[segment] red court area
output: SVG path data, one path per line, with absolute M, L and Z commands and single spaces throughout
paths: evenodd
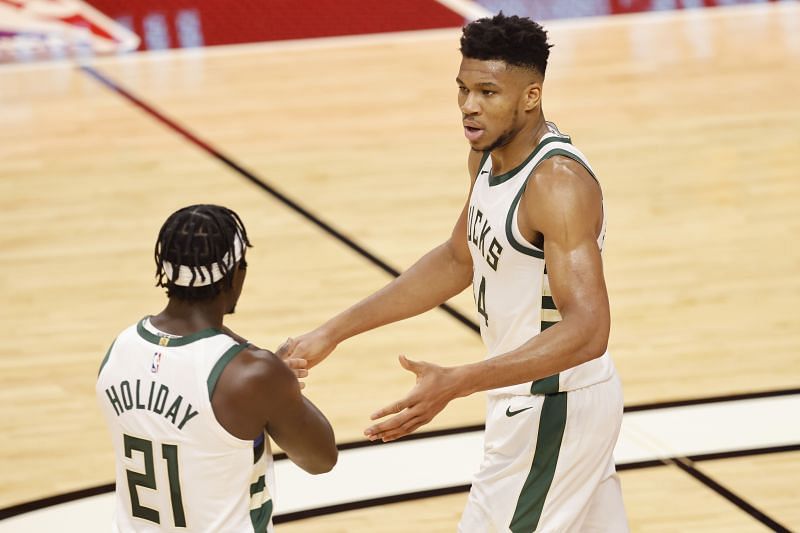
M 503 11 L 509 15 L 521 15 L 544 21 L 553 19 L 610 15 L 662 10 L 704 8 L 775 0 L 464 0 L 452 9 L 435 0 L 4 0 L 0 0 L 0 63 L 33 61 L 43 59 L 121 54 L 137 50 L 158 50 L 311 38 L 459 27 L 466 22 L 465 17 L 475 17 Z
M 405 0 L 395 1 L 373 0 L 148 0 L 89 0 L 91 5 L 141 37 L 140 49 L 156 49 L 216 45 L 294 39 L 455 27 L 464 24 L 464 17 L 432 0 Z

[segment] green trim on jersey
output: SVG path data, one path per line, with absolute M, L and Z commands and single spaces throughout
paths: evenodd
M 217 335 L 224 334 L 224 332 L 215 328 L 207 328 L 189 335 L 178 337 L 163 337 L 155 334 L 147 330 L 144 325 L 145 321 L 152 317 L 148 316 L 139 321 L 137 325 L 137 332 L 143 339 L 156 345 L 172 347 L 177 346 L 183 346 L 201 339 Z
M 100 367 L 98 371 L 98 378 L 104 367 L 108 361 L 112 350 L 116 341 L 116 338 L 109 347 L 101 363 Z
M 567 412 L 567 392 L 545 396 L 540 417 L 537 440 L 532 465 L 519 497 L 512 520 L 509 526 L 512 533 L 529 533 L 535 531 L 540 520 L 547 494 L 552 484 L 566 424 Z
M 211 371 L 207 380 L 209 399 L 211 399 L 219 378 L 224 369 L 231 360 L 242 351 L 250 345 L 246 342 L 241 344 L 237 344 L 228 349 L 219 359 L 215 364 Z
M 512 227 L 513 219 L 513 215 L 516 211 L 518 205 L 525 190 L 525 185 L 523 185 L 512 202 L 506 220 L 505 228 L 508 241 L 515 250 L 521 253 L 535 257 L 539 259 L 544 259 L 544 252 L 536 248 L 525 246 L 517 241 L 513 234 Z
M 489 151 L 484 151 L 482 154 L 476 176 L 475 175 L 476 180 L 481 174 L 481 170 L 484 166 L 486 162 L 489 158 L 491 154 Z
M 505 173 L 495 176 L 490 173 L 489 176 L 489 186 L 495 186 L 501 184 L 514 176 L 526 166 L 534 157 L 538 155 L 547 144 L 554 142 L 570 143 L 570 138 L 557 136 L 546 138 L 539 143 L 525 160 L 519 165 L 513 169 Z
M 588 165 L 587 162 L 575 154 L 563 149 L 555 148 L 548 153 L 542 160 L 543 161 L 557 155 L 563 156 L 573 160 L 577 162 L 582 165 L 596 181 L 598 181 L 595 175 Z
M 506 221 L 506 235 L 508 240 L 514 249 L 519 252 L 528 255 L 541 259 L 544 259 L 544 252 L 538 248 L 529 243 L 520 243 L 514 236 L 512 230 L 513 216 L 517 208 L 526 189 L 528 176 L 511 204 Z M 597 178 L 589 167 L 587 162 L 583 160 L 578 156 L 562 148 L 553 148 L 548 150 L 537 165 L 549 158 L 560 155 L 567 157 L 581 164 L 597 182 Z M 559 137 L 553 137 L 543 140 L 532 155 L 526 161 L 522 166 L 528 162 L 538 152 L 540 148 L 549 142 L 562 142 L 569 143 L 569 141 Z M 510 172 L 514 173 L 521 169 L 521 166 Z
M 540 395 L 555 394 L 559 392 L 559 373 L 537 380 L 532 382 L 531 387 L 531 394 Z
M 250 516 L 255 533 L 265 533 L 272 516 L 273 506 L 272 498 L 262 504 L 258 509 L 250 509 Z M 250 489 L 250 494 L 251 498 L 256 494 L 263 491 L 265 488 L 265 476 L 261 475 L 256 483 L 251 484 Z

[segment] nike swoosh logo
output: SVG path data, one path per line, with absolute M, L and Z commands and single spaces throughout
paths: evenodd
M 506 415 L 507 417 L 511 417 L 516 415 L 522 412 L 533 408 L 532 406 L 530 407 L 523 408 L 515 411 L 511 411 L 510 406 L 508 406 L 506 411 Z
M 481 174 L 487 173 L 490 171 L 486 170 L 484 170 L 479 173 Z

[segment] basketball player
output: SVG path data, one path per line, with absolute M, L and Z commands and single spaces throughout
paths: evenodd
M 485 361 L 448 368 L 400 357 L 401 365 L 416 375 L 416 385 L 405 398 L 373 414 L 373 419 L 396 415 L 365 430 L 368 438 L 389 441 L 406 435 L 432 419 L 452 399 L 488 390 L 484 461 L 474 480 L 458 531 L 480 533 L 499 531 L 620 532 L 628 528 L 612 455 L 622 421 L 621 384 L 606 348 L 611 324 L 601 256 L 606 224 L 601 189 L 586 158 L 555 125 L 545 120 L 542 108 L 543 84 L 550 46 L 543 28 L 529 19 L 499 15 L 466 25 L 461 40 L 462 63 L 456 79 L 465 135 L 472 149 L 467 160 L 472 189 L 449 240 L 427 254 L 393 282 L 299 339 L 292 356 L 306 359 L 310 367 L 320 362 L 342 341 L 361 332 L 427 311 L 451 298 L 472 283 L 482 337 L 489 351 Z
M 250 245 L 244 226 L 235 212 L 216 205 L 193 205 L 173 213 L 162 226 L 155 249 L 157 285 L 167 288 L 168 304 L 159 314 L 143 318 L 118 336 L 103 360 L 96 385 L 97 397 L 109 427 L 116 456 L 116 506 L 112 532 L 194 531 L 199 532 L 272 532 L 273 468 L 268 433 L 296 464 L 312 474 L 330 471 L 338 459 L 334 435 L 327 418 L 301 394 L 296 374 L 305 377 L 304 362 L 291 362 L 295 372 L 275 354 L 255 347 L 223 326 L 223 316 L 233 312 L 242 290 L 246 272 L 245 252 Z

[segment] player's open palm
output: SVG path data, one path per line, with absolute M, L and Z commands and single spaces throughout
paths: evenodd
M 371 415 L 372 421 L 394 414 L 394 416 L 365 430 L 365 435 L 371 440 L 391 441 L 409 434 L 430 421 L 456 396 L 450 373 L 450 369 L 426 362 L 409 360 L 402 354 L 399 358 L 401 366 L 416 375 L 416 384 L 405 398 L 379 410 Z

